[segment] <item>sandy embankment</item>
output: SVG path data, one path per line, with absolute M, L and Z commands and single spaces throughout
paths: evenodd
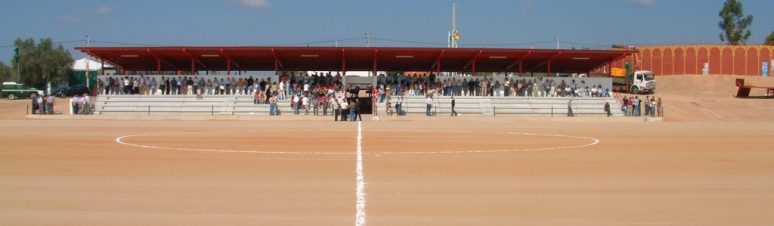
M 695 75 L 679 75 L 675 76 L 657 76 L 657 84 L 656 97 L 661 97 L 664 102 L 665 121 L 670 122 L 741 122 L 774 121 L 774 98 L 738 98 L 734 97 L 737 91 L 735 84 L 735 78 L 744 78 L 747 83 L 762 86 L 774 86 L 774 78 L 770 77 L 737 76 L 723 75 L 699 76 Z M 766 94 L 764 89 L 755 89 L 751 92 L 751 96 L 762 97 Z

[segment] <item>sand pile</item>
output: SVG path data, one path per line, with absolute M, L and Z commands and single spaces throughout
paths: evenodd
M 774 121 L 774 98 L 752 98 L 746 99 L 734 97 L 737 90 L 735 83 L 735 78 L 744 78 L 746 83 L 762 86 L 774 86 L 774 78 L 768 77 L 735 76 L 723 75 L 702 76 L 690 75 L 679 75 L 677 76 L 658 76 L 656 95 L 664 100 L 665 121 L 680 122 L 741 122 Z M 758 89 L 751 92 L 751 96 L 763 97 L 766 91 L 762 89 Z

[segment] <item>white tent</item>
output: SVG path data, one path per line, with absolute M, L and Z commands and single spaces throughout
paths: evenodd
M 86 58 L 82 58 L 74 61 L 72 67 L 73 70 L 82 71 L 86 71 L 87 66 L 86 65 L 88 61 L 88 65 L 89 71 L 97 71 L 101 70 L 102 64 L 99 62 Z M 108 64 L 107 64 L 106 63 L 105 68 L 110 68 L 114 66 Z

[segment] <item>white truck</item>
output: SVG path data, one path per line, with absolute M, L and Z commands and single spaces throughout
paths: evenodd
M 614 90 L 621 92 L 625 92 L 633 94 L 650 93 L 655 93 L 656 85 L 655 77 L 653 71 L 640 70 L 642 71 L 636 71 L 633 73 L 628 73 L 624 76 L 617 76 L 613 75 L 612 78 Z

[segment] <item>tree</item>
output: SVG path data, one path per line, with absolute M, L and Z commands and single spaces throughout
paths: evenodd
M 13 70 L 3 62 L 1 60 L 0 62 L 0 81 L 4 82 L 7 81 L 11 81 L 14 73 L 12 72 Z
M 21 83 L 34 87 L 43 88 L 48 81 L 53 84 L 57 84 L 69 78 L 72 72 L 71 67 L 73 60 L 71 55 L 61 44 L 55 47 L 51 39 L 47 38 L 41 39 L 37 46 L 33 39 L 22 40 L 17 38 L 15 44 L 19 52 L 19 59 L 13 59 L 14 70 L 19 66 L 20 75 L 18 76 Z
M 770 33 L 767 37 L 764 42 L 764 45 L 774 46 L 774 31 Z
M 726 0 L 722 9 L 719 13 L 721 20 L 718 25 L 723 31 L 720 35 L 720 40 L 726 42 L 731 45 L 745 44 L 751 35 L 751 31 L 747 27 L 751 25 L 754 16 L 750 15 L 744 16 L 742 3 L 737 0 Z

